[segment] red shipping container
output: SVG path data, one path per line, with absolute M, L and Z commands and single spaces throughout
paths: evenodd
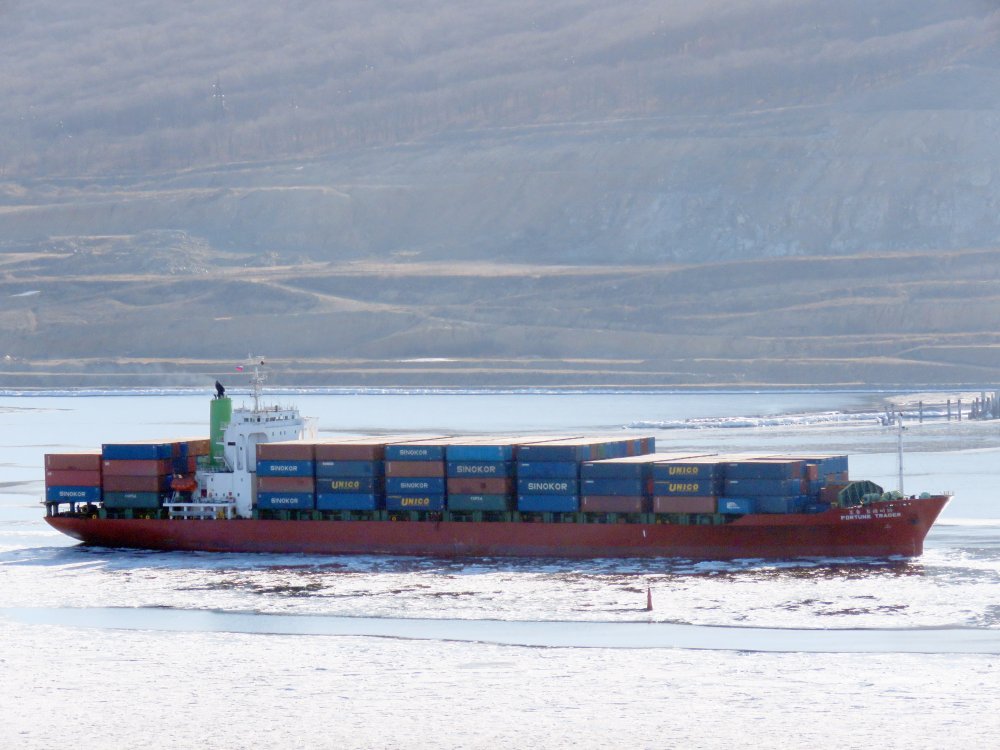
M 164 476 L 172 473 L 172 459 L 107 459 L 102 462 L 102 470 L 105 476 L 139 476 L 143 477 L 158 476 Z
M 325 444 L 316 444 L 315 449 L 315 461 L 376 461 L 384 459 L 385 449 L 385 443 L 362 443 Z
M 180 444 L 187 443 L 187 450 L 186 454 L 189 456 L 210 455 L 210 438 L 187 438 L 176 441 Z
M 259 491 L 270 492 L 315 492 L 315 478 L 307 476 L 257 476 L 257 487 Z
M 51 469 L 45 472 L 45 486 L 82 487 L 101 487 L 101 470 Z
M 821 488 L 819 494 L 819 502 L 834 504 L 838 503 L 838 496 L 841 491 L 849 485 L 846 483 L 840 483 L 836 484 L 831 484 Z
M 638 513 L 647 512 L 647 500 L 641 496 L 580 496 L 580 511 L 584 512 L 605 513 Z
M 169 490 L 170 478 L 166 476 L 152 476 L 104 475 L 102 482 L 102 489 L 107 492 L 163 492 Z
M 447 483 L 447 490 L 449 494 L 477 494 L 495 495 L 512 494 L 514 490 L 514 481 L 510 478 L 497 477 L 479 478 L 448 478 Z
M 288 442 L 264 443 L 257 444 L 257 461 L 267 460 L 288 461 L 315 461 L 315 444 L 296 441 L 286 441 Z
M 45 454 L 45 468 L 55 470 L 68 470 L 97 471 L 101 470 L 102 459 L 100 451 L 87 452 L 54 454 Z
M 816 481 L 819 477 L 819 466 L 816 464 L 807 464 L 805 472 L 805 479 L 809 481 Z
M 390 477 L 443 477 L 446 473 L 444 461 L 387 461 L 385 465 L 385 476 Z
M 716 513 L 718 499 L 716 496 L 653 496 L 653 513 Z

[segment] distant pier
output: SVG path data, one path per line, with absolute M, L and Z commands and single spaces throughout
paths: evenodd
M 884 424 L 894 424 L 899 417 L 912 421 L 915 417 L 919 423 L 933 420 L 960 421 L 964 419 L 980 421 L 1000 419 L 1000 389 L 990 392 L 984 390 L 977 396 L 963 400 L 961 396 L 931 403 L 920 400 L 914 407 L 906 408 L 893 404 L 888 405 L 882 420 Z

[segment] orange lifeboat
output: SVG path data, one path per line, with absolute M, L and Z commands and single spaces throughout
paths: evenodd
M 182 492 L 189 492 L 194 491 L 197 487 L 197 480 L 193 477 L 178 476 L 173 478 L 170 485 L 172 490 Z

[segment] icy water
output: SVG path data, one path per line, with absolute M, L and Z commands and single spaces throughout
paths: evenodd
M 1000 735 L 1000 423 L 911 424 L 906 432 L 906 491 L 956 491 L 918 560 L 865 559 L 708 562 L 677 560 L 460 560 L 158 553 L 84 548 L 50 530 L 41 518 L 42 454 L 98 446 L 101 442 L 205 434 L 207 394 L 0 398 L 0 695 L 4 709 L 0 738 L 2 748 L 514 748 L 994 748 Z M 878 425 L 879 394 L 665 394 L 396 394 L 288 396 L 327 433 L 465 432 L 606 433 L 629 428 L 656 435 L 659 448 L 850 452 L 852 475 L 896 486 L 896 433 Z M 647 588 L 655 609 L 645 611 Z

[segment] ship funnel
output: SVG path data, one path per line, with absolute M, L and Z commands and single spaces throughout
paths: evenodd
M 225 438 L 225 431 L 232 419 L 232 400 L 228 397 L 211 399 L 210 416 L 210 457 L 212 466 L 222 466 L 224 462 Z

